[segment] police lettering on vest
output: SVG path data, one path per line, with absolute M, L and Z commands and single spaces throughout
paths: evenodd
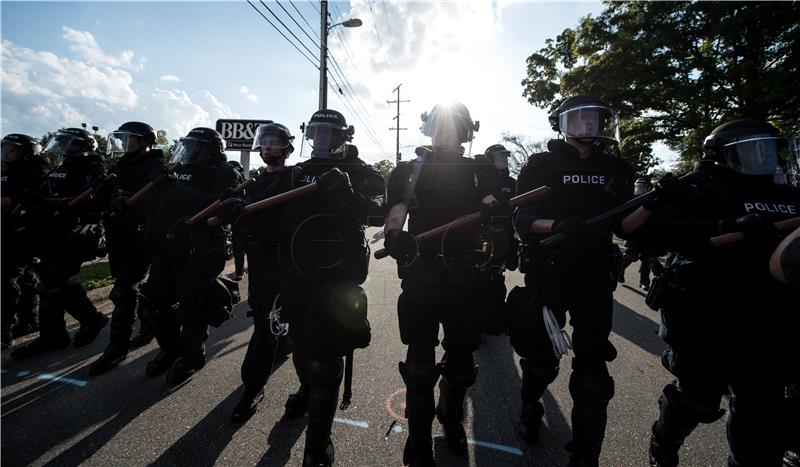
M 788 214 L 797 215 L 797 207 L 793 205 L 788 204 L 766 203 L 757 203 L 745 203 L 744 206 L 747 212 L 760 211 L 764 212 Z
M 56 178 L 65 178 L 67 177 L 67 173 L 65 172 L 51 172 L 49 175 L 49 177 Z
M 316 178 L 315 176 L 309 175 L 302 175 L 300 181 L 301 179 L 301 182 L 310 184 L 311 183 L 315 182 Z
M 578 174 L 574 175 L 563 175 L 562 182 L 564 185 L 571 184 L 580 184 L 599 185 L 603 185 L 606 183 L 606 179 L 605 175 L 597 175 Z
M 192 179 L 192 175 L 190 174 L 180 174 L 176 176 L 178 180 L 185 180 L 187 181 Z

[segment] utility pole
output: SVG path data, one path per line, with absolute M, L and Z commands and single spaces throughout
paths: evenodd
M 396 163 L 398 166 L 401 161 L 400 145 L 399 142 L 400 130 L 407 130 L 407 128 L 400 128 L 400 102 L 410 102 L 410 100 L 400 100 L 400 87 L 402 86 L 402 82 L 392 91 L 397 93 L 396 100 L 392 101 L 386 101 L 390 104 L 393 103 L 397 103 L 397 113 L 393 120 L 396 120 L 397 127 L 391 128 L 389 130 L 396 130 Z
M 320 5 L 321 12 L 320 35 L 320 41 L 321 45 L 320 50 L 320 68 L 319 91 L 319 110 L 327 108 L 327 47 L 328 25 L 327 19 L 328 15 L 328 0 L 321 0 Z

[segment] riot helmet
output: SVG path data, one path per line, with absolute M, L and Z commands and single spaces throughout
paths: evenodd
M 501 171 L 508 172 L 509 169 L 508 160 L 511 155 L 510 151 L 506 147 L 501 144 L 496 144 L 488 147 L 485 151 L 485 156 L 487 160 L 493 164 L 495 168 Z
M 244 167 L 239 162 L 234 160 L 229 160 L 231 161 L 227 161 L 227 165 L 231 167 L 241 175 L 244 176 Z
M 720 125 L 713 130 L 705 140 L 703 144 L 703 157 L 738 173 L 748 175 L 775 176 L 780 173 L 786 173 L 797 174 L 800 161 L 800 155 L 796 138 L 785 138 L 776 127 L 766 122 L 753 119 L 742 119 Z
M 432 139 L 432 145 L 435 150 L 454 150 L 460 147 L 461 143 L 471 142 L 475 131 L 478 131 L 480 125 L 478 121 L 473 122 L 468 109 L 464 104 L 456 102 L 447 104 L 436 104 L 430 112 L 424 112 L 421 116 L 422 124 L 420 128 L 422 134 Z
M 646 193 L 652 190 L 653 186 L 649 178 L 641 177 L 636 180 L 634 186 L 634 196 L 638 196 Z
M 579 95 L 565 99 L 549 116 L 549 121 L 553 130 L 569 138 L 588 143 L 600 140 L 608 140 L 619 141 L 619 118 L 617 112 L 598 99 L 588 95 Z
M 86 130 L 81 128 L 66 128 L 58 131 L 50 137 L 42 152 L 57 154 L 60 161 L 70 157 L 85 155 L 94 150 L 97 145 L 96 141 L 92 134 Z
M 275 123 L 259 124 L 253 141 L 252 150 L 258 151 L 263 161 L 268 165 L 278 165 L 290 155 L 295 150 L 292 142 L 294 138 L 287 127 L 281 124 Z
M 348 126 L 344 116 L 339 111 L 328 109 L 323 109 L 314 113 L 309 121 L 305 126 L 305 136 L 312 144 L 311 158 L 336 159 L 346 159 L 347 146 L 346 143 L 351 140 L 354 133 L 354 126 Z
M 41 152 L 41 146 L 35 138 L 24 134 L 9 134 L 2 138 L 1 144 L 2 148 L 2 162 L 13 162 L 17 160 L 24 159 L 33 156 L 39 156 Z
M 108 134 L 106 154 L 119 153 L 133 154 L 147 151 L 155 144 L 157 137 L 155 130 L 149 124 L 141 122 L 127 122 L 120 126 L 118 130 Z
M 221 134 L 214 129 L 203 127 L 199 127 L 191 130 L 186 137 L 181 137 L 174 149 L 172 154 L 171 163 L 180 163 L 184 165 L 196 165 L 226 159 L 225 152 L 226 143 Z

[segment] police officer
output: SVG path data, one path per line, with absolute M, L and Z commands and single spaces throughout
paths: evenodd
M 280 245 L 282 269 L 288 276 L 281 283 L 281 306 L 290 312 L 290 337 L 294 354 L 293 358 L 300 380 L 308 385 L 308 424 L 303 466 L 330 466 L 335 458 L 330 435 L 343 373 L 343 357 L 369 344 L 370 336 L 367 318 L 367 297 L 360 285 L 366 280 L 369 260 L 369 248 L 364 235 L 365 225 L 381 226 L 384 220 L 385 184 L 382 174 L 358 158 L 357 147 L 348 143 L 354 131 L 340 112 L 324 108 L 314 113 L 305 128 L 305 135 L 312 145 L 311 159 L 296 165 L 293 177 L 295 188 L 316 183 L 318 193 L 295 198 L 287 203 L 278 223 L 281 233 Z
M 200 127 L 191 130 L 186 137 L 180 139 L 174 150 L 171 162 L 180 164 L 172 176 L 159 176 L 156 180 L 156 194 L 159 200 L 149 221 L 148 234 L 154 245 L 155 251 L 144 293 L 147 301 L 148 312 L 153 312 L 153 328 L 160 350 L 156 358 L 147 364 L 146 372 L 150 377 L 166 373 L 167 384 L 178 384 L 206 365 L 204 343 L 208 335 L 208 291 L 217 285 L 217 278 L 225 266 L 225 233 L 222 226 L 208 226 L 204 221 L 189 225 L 187 219 L 221 197 L 230 196 L 230 190 L 242 181 L 239 173 L 226 163 L 225 142 L 221 135 L 213 129 Z
M 83 128 L 68 128 L 55 132 L 43 151 L 58 154 L 60 164 L 50 172 L 41 192 L 40 206 L 45 207 L 39 212 L 37 228 L 39 232 L 47 232 L 47 240 L 39 241 L 41 262 L 39 266 L 41 279 L 40 294 L 40 337 L 26 346 L 15 350 L 12 354 L 15 358 L 23 358 L 69 345 L 70 341 L 63 316 L 66 309 L 81 325 L 74 337 L 73 344 L 77 347 L 86 345 L 93 341 L 108 321 L 107 317 L 98 311 L 86 295 L 86 291 L 80 284 L 68 282 L 70 278 L 78 273 L 83 262 L 94 259 L 98 255 L 102 231 L 100 224 L 100 211 L 104 203 L 100 197 L 94 196 L 70 208 L 67 203 L 90 187 L 101 187 L 105 173 L 102 157 L 93 153 L 96 146 L 95 138 Z
M 431 430 L 434 414 L 442 424 L 448 444 L 459 454 L 467 451 L 466 434 L 462 424 L 464 415 L 463 404 L 467 389 L 476 381 L 477 369 L 472 354 L 479 346 L 480 338 L 475 289 L 480 283 L 476 278 L 472 254 L 480 237 L 476 228 L 448 232 L 445 238 L 418 245 L 415 235 L 447 223 L 462 215 L 483 210 L 489 218 L 497 209 L 499 203 L 479 166 L 474 160 L 463 157 L 462 143 L 470 142 L 478 126 L 472 119 L 466 106 L 457 103 L 450 105 L 438 105 L 422 116 L 421 132 L 432 139 L 432 150 L 423 149 L 418 160 L 400 163 L 391 173 L 388 184 L 388 212 L 385 228 L 385 249 L 397 260 L 402 292 L 397 302 L 401 341 L 408 346 L 406 360 L 398 365 L 407 389 L 406 398 L 409 435 L 404 448 L 403 461 L 405 465 L 422 466 L 434 465 Z M 445 338 L 442 344 L 446 352 L 442 362 L 437 365 L 435 358 L 440 323 L 444 329 Z M 441 374 L 439 403 L 434 407 L 434 387 Z M 408 216 L 408 231 L 401 230 Z
M 232 255 L 234 260 L 234 274 L 233 279 L 237 281 L 241 280 L 243 278 L 245 270 L 245 256 L 246 252 L 243 238 L 241 236 L 239 230 L 232 228 L 230 234 Z M 242 179 L 247 178 L 243 167 L 238 161 L 228 161 L 228 164 L 240 173 Z
M 151 180 L 166 173 L 166 162 L 162 151 L 152 147 L 156 142 L 156 131 L 149 125 L 142 122 L 126 122 L 108 136 L 107 154 L 122 153 L 108 172 L 115 174 L 116 191 L 110 201 L 108 214 L 105 220 L 111 274 L 114 279 L 114 285 L 109 295 L 114 307 L 110 325 L 109 344 L 99 359 L 92 363 L 89 369 L 90 375 L 97 375 L 108 371 L 125 359 L 128 353 L 139 297 L 139 284 L 145 279 L 152 257 L 152 252 L 144 237 L 145 221 L 155 201 L 151 195 L 128 207 L 127 202 L 130 196 L 138 191 Z
M 2 138 L 2 181 L 0 185 L 3 199 L 2 218 L 2 249 L 3 254 L 2 267 L 3 282 L 2 295 L 2 343 L 4 348 L 10 344 L 14 338 L 34 332 L 38 329 L 38 310 L 39 298 L 35 288 L 39 278 L 33 270 L 34 248 L 28 226 L 20 212 L 25 201 L 25 190 L 37 190 L 46 179 L 49 169 L 48 161 L 41 156 L 41 146 L 35 138 L 21 134 L 9 134 Z
M 697 167 L 702 177 L 691 185 L 663 182 L 662 193 L 628 217 L 647 221 L 639 231 L 642 240 L 668 249 L 672 254 L 659 286 L 663 296 L 660 302 L 665 341 L 669 346 L 661 361 L 678 380 L 665 386 L 659 401 L 660 414 L 651 431 L 650 464 L 654 466 L 677 466 L 679 447 L 699 423 L 710 423 L 722 417 L 721 398 L 730 391 L 730 414 L 727 421 L 727 434 L 731 449 L 730 466 L 760 465 L 780 466 L 785 447 L 782 443 L 785 387 L 796 378 L 798 354 L 795 336 L 798 326 L 797 293 L 770 275 L 767 261 L 781 238 L 772 222 L 797 216 L 800 211 L 800 189 L 774 183 L 777 171 L 795 171 L 798 154 L 794 139 L 784 138 L 774 126 L 759 120 L 744 119 L 722 124 L 713 130 L 703 143 L 704 163 Z M 745 241 L 716 247 L 709 244 L 709 237 L 732 232 L 743 233 Z M 758 330 L 770 325 L 769 333 Z
M 232 224 L 235 234 L 240 237 L 247 254 L 249 270 L 248 302 L 252 310 L 254 322 L 254 328 L 241 369 L 241 377 L 245 387 L 242 396 L 232 413 L 232 421 L 242 422 L 250 418 L 255 412 L 264 395 L 264 387 L 272 371 L 276 356 L 279 338 L 286 334 L 287 313 L 282 312 L 283 307 L 279 298 L 281 282 L 285 276 L 281 273 L 279 239 L 274 220 L 280 216 L 285 206 L 280 205 L 242 217 L 245 205 L 273 196 L 292 188 L 292 170 L 284 164 L 294 149 L 292 142 L 294 138 L 286 127 L 277 122 L 259 125 L 254 138 L 252 150 L 259 152 L 266 167 L 256 178 L 255 183 L 248 188 L 246 196 L 230 198 L 222 203 L 215 213 L 222 223 Z
M 483 227 L 487 239 L 492 249 L 492 258 L 478 269 L 477 273 L 485 285 L 476 289 L 482 296 L 480 300 L 483 311 L 480 316 L 482 333 L 496 335 L 507 331 L 505 304 L 507 292 L 504 273 L 507 269 L 512 271 L 517 268 L 518 258 L 517 252 L 519 243 L 515 235 L 509 211 L 506 215 L 497 216 L 494 220 Z M 501 143 L 487 147 L 484 154 L 475 156 L 479 169 L 484 172 L 485 179 L 497 187 L 492 191 L 496 193 L 502 206 L 506 206 L 514 194 L 516 187 L 516 180 L 510 176 L 508 161 L 511 154 Z
M 520 437 L 531 444 L 537 442 L 544 409 L 539 399 L 559 372 L 559 359 L 546 332 L 542 311 L 546 305 L 563 329 L 568 311 L 573 329 L 572 341 L 574 349 L 569 387 L 574 403 L 572 414 L 573 438 L 566 447 L 571 453 L 570 466 L 597 465 L 605 432 L 608 404 L 614 393 L 614 384 L 606 365 L 617 353 L 608 339 L 612 323 L 612 291 L 617 279 L 612 273 L 612 233 L 610 224 L 588 226 L 584 220 L 618 205 L 630 198 L 633 184 L 632 170 L 626 162 L 610 153 L 609 144 L 618 141 L 616 112 L 594 97 L 579 95 L 565 99 L 549 117 L 552 128 L 564 137 L 548 142 L 548 152 L 531 156 L 519 175 L 517 192 L 521 193 L 547 185 L 553 190 L 546 198 L 519 208 L 514 219 L 516 229 L 526 246 L 526 256 L 531 260 L 525 280 L 534 297 L 523 305 L 524 309 L 516 310 L 511 327 L 512 344 L 522 359 L 522 407 L 520 415 Z M 555 247 L 545 248 L 538 243 L 552 233 L 562 234 L 566 239 Z
M 638 241 L 634 239 L 630 239 L 625 242 L 625 250 L 623 258 L 623 262 L 618 279 L 620 283 L 625 283 L 625 271 L 630 264 L 638 260 L 640 261 L 639 272 L 639 287 L 643 290 L 647 291 L 650 287 L 651 260 L 657 255 L 647 249 Z M 653 186 L 649 178 L 641 177 L 636 180 L 634 187 L 634 196 L 640 196 L 653 190 Z

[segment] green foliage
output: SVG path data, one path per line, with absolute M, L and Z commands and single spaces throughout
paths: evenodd
M 85 264 L 77 275 L 70 279 L 71 282 L 81 284 L 88 290 L 94 289 L 114 284 L 114 278 L 111 277 L 109 265 L 107 261 L 103 261 L 87 264 Z
M 657 163 L 650 146 L 654 141 L 662 141 L 681 156 L 680 167 L 685 168 L 700 157 L 703 138 L 718 124 L 738 118 L 747 117 L 768 120 L 789 134 L 800 132 L 800 98 L 795 84 L 800 66 L 800 4 L 793 2 L 605 2 L 606 8 L 598 17 L 582 17 L 575 28 L 567 29 L 527 59 L 527 76 L 522 82 L 524 95 L 532 105 L 553 110 L 564 97 L 577 94 L 591 94 L 603 100 L 620 112 L 622 141 L 619 146 L 620 154 L 633 164 L 639 174 L 645 173 Z
M 391 161 L 385 159 L 373 164 L 373 168 L 381 172 L 385 179 L 387 179 L 392 171 L 395 167 L 395 164 Z

